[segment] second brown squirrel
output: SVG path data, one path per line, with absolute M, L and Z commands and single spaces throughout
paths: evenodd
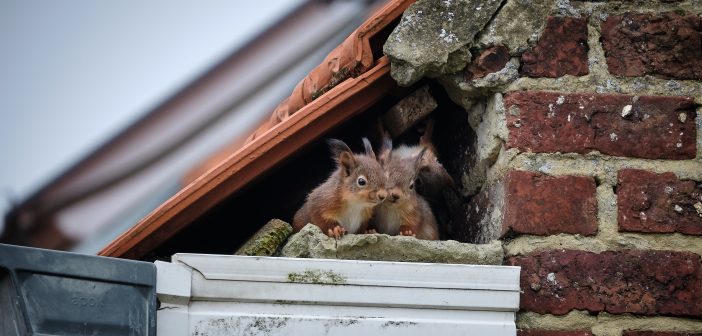
M 398 153 L 392 150 L 392 142 L 387 136 L 379 155 L 380 160 L 389 176 L 388 183 L 388 196 L 385 202 L 376 207 L 370 225 L 381 234 L 413 236 L 419 239 L 435 240 L 439 238 L 438 225 L 428 202 L 416 192 L 415 183 L 419 176 L 420 171 L 428 167 L 422 163 L 428 148 L 421 148 L 418 153 L 409 154 L 402 151 Z

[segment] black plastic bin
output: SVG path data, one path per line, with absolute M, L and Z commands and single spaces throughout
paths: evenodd
M 106 335 L 153 336 L 156 332 L 156 270 L 152 263 L 93 256 L 0 244 L 0 335 L 82 335 L 101 336 Z

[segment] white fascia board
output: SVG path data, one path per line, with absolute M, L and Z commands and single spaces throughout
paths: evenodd
M 172 256 L 173 264 L 189 271 L 190 277 L 190 298 L 186 304 L 171 305 L 157 314 L 159 335 L 179 336 L 192 335 L 357 335 L 362 332 L 371 335 L 453 335 L 472 336 L 491 335 L 516 336 L 515 314 L 519 306 L 519 267 L 434 264 L 338 260 L 182 254 Z M 172 298 L 174 293 L 184 294 L 183 290 L 163 285 L 156 287 L 170 293 L 166 298 Z M 171 281 L 165 275 L 157 281 Z M 156 266 L 159 271 L 167 268 Z
M 272 305 L 251 303 L 230 304 L 217 302 L 208 303 L 194 302 L 192 308 L 190 335 L 226 336 L 235 335 L 347 335 L 419 336 L 434 335 L 448 336 L 452 335 L 471 336 L 515 336 L 516 332 L 513 313 L 485 312 L 448 310 L 369 308 L 334 306 Z
M 268 302 L 272 303 L 291 302 L 310 304 L 335 305 L 356 305 L 378 307 L 403 307 L 498 311 L 516 311 L 518 306 L 519 298 L 518 292 L 483 290 L 463 290 L 439 288 L 435 289 L 427 288 L 338 285 L 258 282 L 210 280 L 197 279 L 195 274 L 193 284 L 193 300 L 256 302 Z
M 341 280 L 345 285 L 426 288 L 465 289 L 503 291 L 519 291 L 519 267 L 509 266 L 471 265 L 370 261 L 290 258 L 243 256 L 237 256 L 234 263 L 231 256 L 224 256 L 189 254 L 175 254 L 172 260 L 197 270 L 206 280 L 228 280 L 262 282 L 293 282 L 296 277 L 315 273 L 324 279 L 325 274 L 333 278 L 328 281 Z

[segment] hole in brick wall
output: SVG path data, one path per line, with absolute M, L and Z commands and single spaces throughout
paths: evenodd
M 597 176 L 595 176 L 593 177 L 595 182 L 596 186 L 599 186 L 603 183 L 602 179 Z
M 381 140 L 377 121 L 397 103 L 423 86 L 428 85 L 429 91 L 436 101 L 438 107 L 423 120 L 430 119 L 434 120 L 434 131 L 433 142 L 437 150 L 439 159 L 455 182 L 455 190 L 446 190 L 444 198 L 430 202 L 440 229 L 440 239 L 473 242 L 464 211 L 469 198 L 461 194 L 463 176 L 475 162 L 475 149 L 476 135 L 469 125 L 467 112 L 450 100 L 442 87 L 433 81 L 424 80 L 410 88 L 400 88 L 390 94 L 367 110 L 324 135 L 285 161 L 261 175 L 254 181 L 195 220 L 187 227 L 147 254 L 143 260 L 168 260 L 174 253 L 201 253 L 230 254 L 250 238 L 260 227 L 273 218 L 278 218 L 291 223 L 294 214 L 304 202 L 307 194 L 326 179 L 335 168 L 326 143 L 327 138 L 337 138 L 346 142 L 354 152 L 362 152 L 361 137 L 368 136 L 376 149 L 380 146 Z M 394 144 L 417 145 L 425 124 L 421 121 L 394 137 Z

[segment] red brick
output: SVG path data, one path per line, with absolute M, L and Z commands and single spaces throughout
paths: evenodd
M 510 59 L 509 49 L 503 45 L 497 45 L 481 51 L 471 64 L 469 64 L 465 71 L 465 78 L 468 80 L 480 78 L 484 77 L 490 73 L 496 72 L 504 68 Z
M 647 315 L 702 316 L 702 297 L 701 293 L 702 275 L 699 255 L 687 252 L 628 250 L 597 253 L 569 250 L 551 250 L 520 257 L 512 257 L 507 260 L 507 264 L 521 266 L 520 284 L 522 289 L 520 301 L 521 309 L 542 314 L 564 315 L 571 310 L 587 310 L 591 312 L 606 312 L 616 314 L 629 313 Z
M 610 73 L 621 76 L 633 76 L 654 75 L 664 78 L 687 79 L 702 79 L 702 18 L 695 15 L 681 15 L 673 13 L 666 13 L 655 16 L 647 14 L 639 14 L 627 13 L 623 15 L 609 16 L 602 24 L 602 41 Z
M 580 176 L 566 176 L 552 177 L 537 173 L 521 171 L 512 171 L 506 176 L 504 185 L 505 191 L 504 217 L 502 227 L 503 236 L 508 232 L 524 234 L 547 235 L 562 233 L 593 235 L 597 233 L 597 202 L 595 194 L 596 184 L 592 177 Z
M 462 223 L 448 228 L 450 237 L 463 242 L 484 243 L 516 234 L 549 235 L 562 233 L 588 235 L 595 235 L 597 231 L 597 215 L 596 186 L 593 177 L 577 176 L 567 176 L 551 177 L 543 174 L 521 171 L 511 171 L 501 180 L 484 188 L 459 210 L 455 214 L 454 223 Z
M 523 330 L 518 330 L 517 335 L 520 336 L 592 336 L 592 333 L 589 331 L 558 331 L 554 330 L 532 329 L 527 329 Z
M 695 102 L 689 97 L 653 96 L 636 97 L 625 95 L 595 94 L 562 94 L 550 92 L 522 91 L 507 94 L 505 100 L 507 111 L 507 124 L 509 131 L 508 148 L 517 148 L 523 151 L 540 152 L 563 152 L 586 153 L 596 150 L 608 155 L 656 159 L 693 159 L 696 154 Z M 623 117 L 624 107 L 631 108 L 630 112 Z
M 622 336 L 702 336 L 702 333 L 698 333 L 696 332 L 692 333 L 684 332 L 672 332 L 650 331 L 624 331 Z
M 628 169 L 619 172 L 617 189 L 618 211 L 618 222 L 620 231 L 665 233 L 678 232 L 693 235 L 702 235 L 702 186 L 691 180 L 679 180 L 675 174 L 671 173 L 658 174 L 642 170 Z
M 566 75 L 582 76 L 588 74 L 588 64 L 587 23 L 586 18 L 558 17 L 549 17 L 544 31 L 535 47 L 522 55 L 522 74 L 531 77 L 545 77 L 554 78 Z

